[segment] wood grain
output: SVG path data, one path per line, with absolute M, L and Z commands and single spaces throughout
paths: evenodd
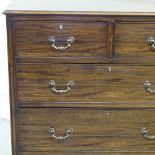
M 105 151 L 127 152 L 130 151 L 134 152 L 143 151 L 155 151 L 154 142 L 153 140 L 147 140 L 140 135 L 140 129 L 145 126 L 149 131 L 150 135 L 155 135 L 155 121 L 154 117 L 155 115 L 155 111 L 150 109 L 151 110 L 115 110 L 93 109 L 75 109 L 69 108 L 63 109 L 59 108 L 55 108 L 47 109 L 49 108 L 26 109 L 22 108 L 18 114 L 19 141 L 19 145 L 18 150 L 23 152 L 28 151 L 35 152 L 70 151 Z M 73 128 L 74 132 L 69 138 L 61 142 L 51 138 L 48 132 L 50 127 L 55 127 L 57 136 L 64 135 L 67 128 Z
M 128 102 L 152 102 L 155 100 L 155 96 L 144 91 L 144 87 L 143 85 L 144 81 L 149 80 L 152 85 L 152 89 L 154 89 L 155 83 L 154 77 L 155 75 L 155 70 L 154 66 L 135 66 L 107 65 L 104 66 L 101 64 L 47 64 L 34 64 L 18 64 L 16 67 L 16 75 L 17 97 L 17 101 L 24 102 L 36 102 L 36 104 L 39 102 L 61 102 L 70 101 L 79 102 L 77 101 L 86 102 Z M 53 92 L 48 84 L 50 80 L 54 80 L 56 83 L 56 89 L 66 89 L 67 81 L 71 80 L 75 81 L 75 86 L 69 92 L 62 94 L 57 94 Z M 111 72 L 107 71 L 109 66 L 111 66 Z
M 18 134 L 17 127 L 16 110 L 17 107 L 16 106 L 15 97 L 16 99 L 15 84 L 15 70 L 14 53 L 14 40 L 12 39 L 14 35 L 14 24 L 15 24 L 13 20 L 12 20 L 8 17 L 6 18 L 7 32 L 7 37 L 8 41 L 7 45 L 8 49 L 8 63 L 9 79 L 9 88 L 10 104 L 10 114 L 11 128 L 11 133 L 12 155 L 17 155 L 17 143 L 18 145 L 17 138 L 17 132 Z
M 74 151 L 75 152 L 71 151 L 66 151 L 60 152 L 61 151 L 57 152 L 53 152 L 52 154 L 55 155 L 104 155 L 102 154 L 107 155 L 154 155 L 155 153 L 155 152 L 90 152 Z M 19 155 L 43 155 L 41 154 L 47 155 L 51 155 L 51 152 L 19 152 Z
M 154 20 L 153 15 L 152 16 L 146 15 L 141 16 L 137 14 L 134 13 L 132 14 L 130 15 L 116 15 L 115 13 L 102 15 L 91 14 L 85 15 L 87 14 L 71 14 L 73 15 L 65 14 L 48 14 L 50 12 L 47 12 L 47 14 L 43 14 L 42 13 L 41 11 L 39 16 L 39 14 L 37 15 L 32 14 L 29 12 L 30 13 L 29 15 L 23 14 L 8 14 L 7 17 L 9 17 L 13 20 L 18 21 L 76 21 L 85 22 L 89 21 L 94 22 L 107 22 L 111 21 L 124 22 L 130 21 L 131 22 L 155 22 L 155 18 Z M 133 18 L 133 14 L 134 14 L 134 16 Z
M 50 57 L 96 57 L 94 58 L 101 57 L 105 57 L 106 55 L 106 48 L 107 32 L 107 28 L 105 23 L 101 22 L 91 23 L 92 22 L 82 23 L 73 23 L 69 21 L 65 22 L 64 21 L 60 22 L 52 22 L 46 21 L 42 22 L 40 21 L 36 22 L 30 21 L 19 22 L 19 20 L 16 24 L 16 56 L 23 57 L 31 58 Z M 54 36 L 56 40 L 56 46 L 66 46 L 68 37 L 72 35 L 75 39 L 75 43 L 68 49 L 63 51 L 58 51 L 54 49 L 48 44 L 48 40 L 49 36 Z M 63 29 L 61 30 L 59 25 L 63 25 Z
M 149 80 L 152 85 L 151 89 L 155 90 L 155 53 L 147 46 L 146 39 L 151 36 L 155 36 L 155 22 L 154 13 L 130 13 L 96 12 L 92 13 L 74 12 L 43 12 L 39 11 L 35 12 L 31 11 L 6 11 L 7 17 L 8 41 L 8 49 L 10 92 L 11 122 L 12 136 L 12 151 L 13 155 L 68 155 L 66 154 L 75 155 L 79 154 L 87 155 L 155 155 L 154 141 L 150 141 L 143 138 L 140 134 L 140 129 L 145 126 L 149 131 L 149 135 L 155 135 L 155 103 L 155 96 L 144 91 L 143 84 L 145 80 Z M 76 42 L 72 47 L 64 52 L 53 51 L 47 42 L 49 35 L 54 35 L 57 41 L 57 45 L 65 45 L 67 38 L 71 35 L 75 36 Z M 47 130 L 51 127 L 55 127 L 57 135 L 63 135 L 67 127 L 74 127 L 74 132 L 72 136 L 62 143 L 52 140 Z M 51 89 L 48 84 L 50 79 L 55 80 L 57 89 L 65 89 L 68 80 L 74 80 L 76 84 L 69 93 L 60 95 L 52 93 Z M 63 31 L 58 28 L 61 23 L 64 27 Z M 110 66 L 112 67 L 111 73 L 107 70 Z
M 154 100 L 147 102 L 141 102 L 143 101 L 137 102 L 119 102 L 121 101 L 115 102 L 97 102 L 99 101 L 94 102 L 90 102 L 90 101 L 87 102 L 83 101 L 85 102 L 69 101 L 64 102 L 66 101 L 59 102 L 61 101 L 55 102 L 51 101 L 47 102 L 43 101 L 45 102 L 18 102 L 16 103 L 19 108 L 51 108 L 67 108 L 71 107 L 76 108 L 95 108 L 116 109 L 148 109 L 152 108 L 153 110 L 155 107 Z
M 152 36 L 153 37 L 155 37 L 155 23 L 137 23 L 139 22 L 132 23 L 134 22 L 120 23 L 118 22 L 116 27 L 115 38 L 115 57 L 119 59 L 120 61 L 128 63 L 136 61 L 136 60 L 139 61 L 144 64 L 145 61 L 154 62 L 155 60 L 155 51 L 150 48 L 147 43 L 147 39 Z
M 115 28 L 115 21 L 111 21 L 110 23 L 109 21 L 108 29 L 108 33 L 107 44 L 107 48 L 108 58 L 113 58 L 114 52 L 114 42 Z

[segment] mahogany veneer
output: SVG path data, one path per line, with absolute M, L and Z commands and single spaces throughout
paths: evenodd
M 147 12 L 142 13 L 126 12 L 80 12 L 76 11 L 70 12 L 11 10 L 4 12 L 7 16 L 8 48 L 8 55 L 10 87 L 10 95 L 13 155 L 104 155 L 155 155 L 155 150 L 155 131 L 155 70 L 155 14 Z M 51 35 L 55 38 L 55 42 L 48 39 Z M 75 40 L 66 40 L 73 36 Z

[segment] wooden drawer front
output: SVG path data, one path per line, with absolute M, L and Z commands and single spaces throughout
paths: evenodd
M 108 71 L 109 65 L 104 66 L 99 64 L 47 64 L 18 64 L 16 67 L 16 76 L 17 96 L 17 100 L 21 102 L 35 102 L 37 103 L 57 101 L 69 101 L 100 102 L 147 102 L 145 101 L 154 102 L 155 100 L 155 95 L 149 93 L 144 90 L 144 83 L 146 80 L 150 81 L 152 85 L 151 89 L 155 89 L 155 66 L 121 66 L 119 65 L 111 66 L 111 72 Z M 55 89 L 60 90 L 66 90 L 68 81 L 73 80 L 75 84 L 68 92 L 64 93 L 55 93 L 51 86 L 49 86 L 49 80 L 54 80 L 56 84 Z
M 63 151 L 67 152 L 82 151 L 100 151 L 104 152 L 111 151 L 121 152 L 150 151 L 148 152 L 155 151 L 155 140 L 145 139 L 141 133 L 141 129 L 145 126 L 148 130 L 148 134 L 152 135 L 155 134 L 155 110 L 115 110 L 93 109 L 59 109 L 38 108 L 40 109 L 31 108 L 33 109 L 25 108 L 27 109 L 22 108 L 18 115 L 18 124 L 19 122 L 18 131 L 19 145 L 18 150 L 21 151 L 44 152 L 42 151 L 50 152 Z M 60 141 L 53 138 L 49 131 L 51 127 L 56 129 L 55 136 L 65 136 L 66 129 L 71 128 L 73 129 L 73 133 L 68 135 L 70 136 L 64 140 Z
M 63 57 L 95 57 L 94 59 L 102 57 L 106 57 L 106 50 L 107 32 L 107 28 L 105 23 L 103 22 L 89 23 L 90 22 L 84 23 L 78 23 L 64 22 L 55 22 L 43 21 L 45 22 L 40 21 L 36 22 L 32 21 L 18 21 L 16 24 L 16 56 L 21 57 L 30 58 Z M 48 40 L 49 36 L 54 36 L 55 38 L 55 42 L 56 46 L 66 46 L 67 44 L 67 39 L 71 36 L 75 37 L 75 41 L 71 46 L 71 47 L 65 50 L 59 51 L 61 50 L 55 50 L 52 46 L 51 48 L 51 44 L 48 44 Z
M 155 152 L 95 152 L 94 151 L 90 152 L 75 151 L 71 153 L 67 151 L 62 151 L 64 152 L 52 152 L 52 155 L 103 155 L 103 154 L 104 153 L 104 155 L 153 155 L 155 154 Z M 43 155 L 41 154 L 47 155 L 51 155 L 51 152 L 34 152 L 30 151 L 32 152 L 20 152 L 17 154 L 22 155 Z
M 119 62 L 130 63 L 147 63 L 149 62 L 154 63 L 155 61 L 155 50 L 154 50 L 149 46 L 147 41 L 149 37 L 155 37 L 155 23 L 119 23 L 116 25 L 115 42 L 115 58 L 116 58 L 121 61 Z

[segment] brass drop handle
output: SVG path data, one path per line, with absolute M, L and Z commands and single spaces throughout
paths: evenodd
M 145 81 L 144 83 L 144 87 L 145 91 L 149 92 L 151 94 L 155 94 L 155 90 L 151 90 L 151 83 L 149 81 Z
M 70 136 L 73 132 L 73 129 L 72 128 L 66 129 L 66 132 L 64 136 L 56 136 L 56 132 L 55 128 L 50 128 L 49 131 L 51 133 L 51 137 L 57 140 L 60 140 L 61 141 L 66 139 L 70 137 Z
M 63 94 L 61 93 L 65 93 L 71 90 L 71 86 L 72 88 L 75 84 L 75 82 L 71 80 L 72 81 L 68 81 L 66 88 L 66 89 L 63 90 L 59 89 L 61 90 L 56 89 L 56 84 L 54 80 L 50 80 L 49 83 L 50 87 L 51 87 L 53 92 Z
M 142 134 L 144 138 L 152 140 L 155 140 L 155 136 L 151 136 L 148 134 L 148 130 L 146 128 L 142 128 L 141 131 L 141 136 Z
M 153 37 L 149 37 L 147 41 L 149 46 L 151 47 L 151 49 L 155 50 L 155 38 Z
M 67 49 L 71 47 L 71 45 L 75 42 L 75 38 L 72 36 L 70 36 L 67 40 L 67 45 L 65 46 L 56 46 L 56 40 L 54 36 L 50 36 L 48 39 L 48 43 L 51 44 L 52 47 L 56 50 L 62 51 Z

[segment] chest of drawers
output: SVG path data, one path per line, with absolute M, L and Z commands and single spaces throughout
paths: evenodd
M 104 3 L 108 6 L 107 2 L 102 1 L 91 10 L 95 1 L 89 2 L 75 1 L 75 7 L 70 10 L 66 6 L 65 0 L 58 11 L 53 10 L 57 8 L 58 2 L 54 2 L 51 11 L 38 11 L 39 7 L 34 10 L 19 9 L 21 3 L 20 1 L 17 8 L 12 4 L 10 9 L 6 9 L 7 20 L 9 73 L 10 87 L 11 126 L 12 130 L 12 149 L 13 155 L 109 155 L 155 155 L 155 48 L 155 13 L 151 13 L 153 8 L 151 6 L 149 11 L 145 8 L 145 4 L 141 5 L 144 10 L 137 11 L 140 7 L 134 12 L 129 12 L 126 5 L 122 6 L 119 0 L 114 10 L 106 11 L 105 7 L 101 7 Z M 79 10 L 81 4 L 88 5 L 88 10 Z M 25 3 L 22 7 L 26 8 L 29 4 Z M 121 6 L 122 10 L 118 11 L 117 6 Z M 125 3 L 132 7 L 133 3 Z M 60 11 L 64 4 L 64 11 Z

